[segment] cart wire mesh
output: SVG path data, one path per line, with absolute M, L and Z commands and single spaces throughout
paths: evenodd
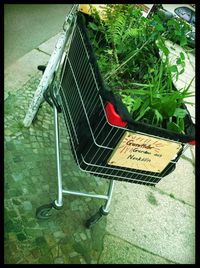
M 62 110 L 69 135 L 73 155 L 77 164 L 82 171 L 87 172 L 98 177 L 147 185 L 154 185 L 159 182 L 161 178 L 165 176 L 175 169 L 175 166 L 182 152 L 184 144 L 176 140 L 177 144 L 181 144 L 181 149 L 161 173 L 152 172 L 125 167 L 115 166 L 108 165 L 108 160 L 126 131 L 127 128 L 111 125 L 108 121 L 105 109 L 105 103 L 100 93 L 102 85 L 97 78 L 96 71 L 96 67 L 93 56 L 87 45 L 85 33 L 82 26 L 78 22 L 75 24 L 70 46 L 60 67 L 61 68 L 60 81 L 56 85 L 56 89 L 58 96 L 58 100 Z M 150 134 L 136 132 L 150 137 Z M 127 130 L 133 133 L 137 131 Z M 160 138 L 155 136 L 152 137 Z

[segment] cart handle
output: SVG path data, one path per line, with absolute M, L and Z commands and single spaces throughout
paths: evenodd
M 117 126 L 125 127 L 127 124 L 127 122 L 124 122 L 120 116 L 115 110 L 114 105 L 110 102 L 109 101 L 106 105 L 105 109 L 108 121 L 111 124 Z
M 196 145 L 196 140 L 193 140 L 189 142 L 187 143 L 191 145 Z

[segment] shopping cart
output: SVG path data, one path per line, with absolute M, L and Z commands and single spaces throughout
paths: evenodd
M 60 209 L 63 204 L 63 195 L 66 194 L 97 198 L 105 200 L 105 204 L 101 206 L 97 213 L 85 222 L 88 228 L 94 224 L 103 216 L 107 215 L 109 212 L 113 189 L 114 181 L 123 181 L 151 186 L 155 186 L 162 178 L 174 170 L 177 162 L 187 146 L 187 143 L 194 139 L 192 132 L 186 135 L 176 135 L 169 131 L 155 129 L 139 123 L 126 122 L 118 113 L 112 98 L 109 98 L 110 94 L 106 91 L 106 87 L 100 73 L 90 41 L 88 37 L 82 14 L 78 10 L 75 15 L 75 21 L 72 25 L 71 35 L 67 47 L 64 51 L 54 74 L 54 78 L 44 94 L 44 98 L 52 107 L 54 111 L 56 151 L 57 172 L 58 180 L 58 198 L 49 204 L 43 205 L 36 210 L 36 217 L 39 219 L 48 219 L 51 215 L 51 209 Z M 63 189 L 62 182 L 61 159 L 59 131 L 59 112 L 64 116 L 64 120 L 70 139 L 70 145 L 75 161 L 82 172 L 88 173 L 97 177 L 108 179 L 109 183 L 107 194 L 103 195 L 90 193 L 85 193 Z

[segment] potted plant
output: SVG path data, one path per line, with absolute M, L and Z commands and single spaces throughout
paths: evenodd
M 194 95 L 189 90 L 192 81 L 187 87 L 177 91 L 173 84 L 173 79 L 174 75 L 178 80 L 178 75 L 184 71 L 185 65 L 185 54 L 181 52 L 174 65 L 170 66 L 169 55 L 169 51 L 165 44 L 164 34 L 166 37 L 166 30 L 157 16 L 153 16 L 149 19 L 142 16 L 141 10 L 129 4 L 110 4 L 105 7 L 102 21 L 99 13 L 95 8 L 91 7 L 91 15 L 87 24 L 88 32 L 98 64 L 99 68 L 107 89 L 116 100 L 117 105 L 125 105 L 127 112 L 125 118 L 130 124 L 135 123 L 134 127 L 140 125 L 151 133 L 160 129 L 167 133 L 167 138 L 171 135 L 193 135 L 194 131 L 194 127 L 192 123 L 186 107 L 188 97 Z M 181 39 L 184 34 L 184 23 L 180 32 L 176 31 L 172 36 Z M 174 22 L 169 20 L 171 26 Z M 184 46 L 187 45 L 184 41 Z

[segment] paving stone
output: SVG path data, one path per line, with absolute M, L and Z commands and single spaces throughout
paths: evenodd
M 60 227 L 61 226 L 57 226 L 54 222 L 49 222 L 47 226 L 49 225 L 49 227 L 52 233 L 53 232 L 59 231 Z M 59 211 L 58 210 L 58 212 L 59 212 Z
M 13 161 L 16 163 L 18 163 L 22 161 L 22 158 L 19 156 L 17 156 L 13 158 Z
M 12 138 L 10 137 L 5 137 L 5 140 L 8 142 L 12 141 Z
M 70 253 L 69 252 L 69 257 L 72 258 L 79 255 L 80 254 L 74 251 Z
M 21 230 L 21 226 L 19 222 L 13 221 L 9 219 L 6 219 L 5 224 L 5 231 L 8 232 L 17 232 Z
M 82 240 L 86 240 L 87 239 L 87 235 L 86 237 L 85 233 L 81 232 L 83 233 L 80 233 L 80 236 Z
M 37 265 L 38 264 L 52 264 L 53 263 L 53 259 L 49 256 L 51 255 L 44 255 L 42 256 L 38 259 Z
M 89 239 L 91 239 L 91 231 L 88 229 L 86 229 L 86 233 Z
M 49 256 L 49 259 L 53 260 L 53 258 L 51 252 L 51 248 L 47 247 L 49 246 L 48 245 L 40 247 L 41 255 L 44 256 Z
M 98 262 L 98 264 L 172 264 L 174 263 L 169 260 L 167 260 L 156 255 L 146 251 L 133 245 L 132 245 L 126 241 L 121 240 L 118 238 L 107 234 L 104 240 L 104 249 Z M 120 254 L 117 253 L 120 252 Z
M 59 255 L 59 250 L 60 252 L 59 247 L 57 244 L 56 247 L 55 245 L 52 249 L 51 247 L 51 252 L 53 259 L 57 258 Z
M 10 240 L 9 246 L 10 252 L 17 252 L 18 250 L 17 242 L 12 240 L 11 242 Z M 8 255 L 9 257 L 9 254 Z M 12 255 L 11 254 L 11 256 L 12 256 Z
M 9 92 L 4 92 L 4 102 L 9 96 Z
M 79 257 L 75 257 L 71 259 L 70 258 L 71 264 L 81 264 L 80 257 L 78 256 Z
M 28 187 L 22 187 L 22 190 L 23 194 L 28 194 L 29 192 Z M 26 205 L 25 204 L 25 206 L 26 206 Z
M 22 233 L 18 233 L 17 235 L 17 239 L 20 241 L 26 240 L 27 239 L 26 235 L 25 235 Z
M 18 260 L 17 256 L 15 256 L 11 253 L 9 254 L 5 254 L 4 259 L 4 263 L 7 264 L 16 264 Z
M 87 264 L 87 263 L 84 258 L 81 257 L 80 259 L 80 263 L 83 264 Z
M 39 248 L 35 248 L 31 249 L 31 254 L 32 254 L 34 258 L 39 258 L 41 256 L 41 252 L 40 252 Z
M 80 201 L 79 200 L 75 200 L 71 202 L 70 206 L 72 211 L 80 210 L 79 209 Z
M 14 144 L 9 142 L 6 142 L 6 154 L 8 149 L 8 151 L 13 151 L 15 148 Z
M 54 261 L 54 264 L 64 264 L 65 263 L 63 258 L 62 257 L 58 257 L 60 258 L 56 258 Z
M 35 228 L 25 228 L 25 232 L 29 238 L 31 238 L 36 237 L 36 238 L 42 235 L 43 234 L 42 231 Z
M 23 174 L 13 174 L 12 176 L 14 180 L 15 181 L 19 181 L 23 179 Z
M 49 247 L 51 247 L 55 246 L 56 242 L 53 235 L 48 233 L 49 234 L 46 234 L 44 235 L 45 239 L 46 240 Z
M 13 133 L 10 129 L 6 129 L 5 132 L 5 136 L 9 136 L 13 135 Z
M 13 204 L 19 206 L 17 205 L 21 205 L 22 202 L 20 202 L 22 201 L 16 198 L 13 198 L 12 200 Z
M 61 231 L 56 231 L 58 232 L 54 232 L 53 234 L 55 238 L 60 238 L 58 239 L 65 237 L 65 234 Z
M 90 264 L 96 264 L 99 263 L 95 260 L 91 260 Z
M 19 197 L 23 194 L 22 193 L 21 189 L 10 189 L 9 192 L 10 197 L 15 197 L 13 196 L 17 197 Z
M 79 243 L 80 241 L 81 243 L 81 239 L 79 234 L 77 233 L 76 233 L 72 236 L 74 236 L 75 241 Z
M 32 205 L 30 201 L 25 201 L 24 203 L 23 201 L 23 206 L 24 210 L 28 211 L 32 210 Z M 25 193 L 28 193 L 28 191 L 25 191 Z
M 17 237 L 16 238 L 16 233 L 14 232 L 8 232 L 10 233 L 6 233 L 8 234 L 8 238 L 9 240 L 13 240 L 16 241 Z
M 39 236 L 41 237 L 38 237 L 35 239 L 36 245 L 41 246 L 45 246 L 47 243 L 44 237 L 43 236 Z

